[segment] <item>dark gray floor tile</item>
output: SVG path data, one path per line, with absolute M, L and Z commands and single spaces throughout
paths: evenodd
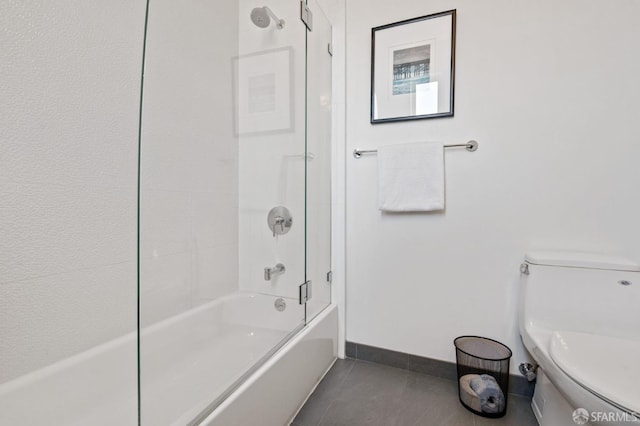
M 318 386 L 294 421 L 293 426 L 357 426 L 361 425 L 380 426 L 489 426 L 493 425 L 538 426 L 530 407 L 530 399 L 509 394 L 507 415 L 500 419 L 488 419 L 473 415 L 459 403 L 457 391 L 457 382 L 378 364 L 356 360 L 339 360 Z
M 350 402 L 340 401 L 334 401 L 328 409 L 320 424 L 322 426 L 360 426 L 364 425 L 371 426 L 391 426 L 395 425 L 398 414 L 397 410 L 389 411 L 389 405 L 375 399 L 370 399 L 356 398 Z
M 451 426 L 473 426 L 473 415 L 459 403 L 457 389 L 455 382 L 431 376 L 416 374 L 412 374 L 409 378 L 406 393 L 404 413 L 408 413 L 397 426 Z M 420 415 L 416 417 L 414 413 L 419 411 Z
M 527 398 L 509 394 L 507 404 L 507 412 L 505 416 L 499 419 L 492 419 L 475 416 L 476 424 L 478 426 L 539 426 L 531 408 L 531 401 Z
M 294 424 L 299 424 L 302 426 L 314 426 L 318 425 L 330 404 L 336 397 L 340 390 L 349 373 L 355 364 L 354 360 L 346 360 L 338 359 L 327 373 L 294 419 Z
M 292 426 L 298 424 L 302 426 L 316 426 L 324 416 L 332 400 L 323 400 L 315 398 L 310 398 L 300 410 L 294 419 Z
M 330 405 L 319 425 L 347 425 L 352 426 L 365 425 L 388 426 L 396 424 L 401 413 L 403 391 L 406 386 L 409 373 L 406 371 L 390 367 L 364 362 L 357 362 L 352 369 L 344 383 L 337 397 Z
M 335 397 L 335 392 L 340 389 L 347 378 L 350 372 L 356 363 L 356 360 L 344 359 L 337 359 L 332 368 L 327 373 L 315 389 L 314 394 L 317 397 Z
M 418 392 L 423 391 L 428 394 L 439 393 L 450 395 L 454 395 L 457 399 L 457 386 L 456 382 L 449 380 L 429 375 L 411 373 L 409 378 L 408 385 L 410 390 Z
M 398 386 L 401 383 L 405 383 L 409 374 L 408 371 L 388 366 L 365 361 L 353 360 L 353 365 L 346 379 L 342 384 L 339 397 L 343 394 L 348 397 L 356 393 L 365 395 L 368 391 L 376 393 L 395 392 L 394 386 Z
M 532 398 L 534 392 L 535 386 L 533 382 L 528 382 L 526 378 L 521 376 L 517 376 L 511 375 L 509 382 L 509 393 L 511 393 Z
M 431 401 L 428 410 L 411 426 L 474 426 L 474 415 L 463 407 L 456 398 L 436 396 Z

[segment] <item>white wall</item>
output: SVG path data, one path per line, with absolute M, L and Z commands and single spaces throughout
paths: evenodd
M 590 0 L 555 2 L 448 0 L 429 1 L 407 0 L 390 7 L 387 0 L 348 0 L 347 9 L 347 340 L 449 361 L 455 360 L 452 341 L 457 335 L 474 334 L 495 338 L 514 348 L 513 369 L 526 357 L 518 336 L 516 312 L 520 261 L 527 250 L 547 248 L 589 250 L 640 257 L 638 182 L 640 178 L 640 129 L 636 124 L 640 111 L 640 61 L 637 54 L 639 3 L 632 0 L 618 1 L 613 9 L 608 2 Z M 370 29 L 376 26 L 455 8 L 458 12 L 455 117 L 388 124 L 369 125 Z M 376 159 L 368 156 L 356 161 L 349 153 L 355 148 L 374 148 L 378 145 L 427 140 L 458 143 L 477 138 L 481 147 L 474 154 L 463 150 L 446 150 L 446 212 L 430 214 L 380 214 L 376 202 Z
M 144 16 L 144 2 L 116 0 L 111 2 L 83 1 L 47 2 L 4 1 L 0 3 L 0 202 L 0 369 L 0 383 L 47 365 L 134 330 L 136 326 L 136 202 L 138 114 Z M 135 390 L 136 378 L 131 377 L 130 384 Z M 123 366 L 113 372 L 131 370 Z
M 141 323 L 146 325 L 174 315 L 238 289 L 238 139 L 233 135 L 232 84 L 232 59 L 238 52 L 238 5 L 236 0 L 179 2 L 159 0 L 150 3 L 145 72 L 141 158 Z

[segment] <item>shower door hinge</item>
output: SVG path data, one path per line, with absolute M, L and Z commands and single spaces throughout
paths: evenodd
M 332 282 L 332 271 L 328 271 L 326 275 L 326 279 L 329 284 L 333 283 Z
M 300 16 L 302 21 L 305 25 L 309 31 L 312 31 L 313 23 L 313 16 L 312 12 L 309 8 L 304 0 L 301 0 L 300 4 L 301 6 Z
M 309 280 L 299 286 L 299 304 L 305 304 L 312 296 L 312 284 L 311 280 Z

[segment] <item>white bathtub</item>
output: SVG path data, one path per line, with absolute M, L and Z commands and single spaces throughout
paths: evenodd
M 278 312 L 273 305 L 277 297 L 257 294 L 238 293 L 209 303 L 144 329 L 141 335 L 141 419 L 143 425 L 186 425 L 200 413 L 223 402 L 212 414 L 200 416 L 199 420 L 208 425 L 250 425 L 277 426 L 287 424 L 314 385 L 336 357 L 337 315 L 335 307 L 331 306 L 303 329 L 303 308 L 294 300 L 286 300 L 287 308 Z M 137 333 L 130 334 L 16 379 L 0 386 L 0 425 L 136 425 L 138 420 L 137 365 Z M 298 331 L 294 337 L 288 339 L 293 331 Z

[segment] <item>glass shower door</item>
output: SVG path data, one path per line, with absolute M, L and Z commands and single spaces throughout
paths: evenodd
M 307 4 L 313 15 L 313 29 L 307 33 L 307 210 L 307 246 L 306 277 L 312 284 L 312 297 L 307 303 L 307 322 L 311 320 L 331 302 L 331 205 L 332 107 L 332 83 L 331 24 L 316 0 L 308 0 Z
M 297 1 L 273 0 L 268 7 L 286 23 L 281 30 L 273 20 L 265 26 L 263 5 L 242 0 L 189 1 L 151 0 L 149 9 L 143 95 L 140 183 L 139 308 L 140 420 L 143 425 L 191 424 L 203 418 L 297 330 L 305 325 L 304 305 L 298 303 L 298 288 L 305 280 L 305 30 Z

